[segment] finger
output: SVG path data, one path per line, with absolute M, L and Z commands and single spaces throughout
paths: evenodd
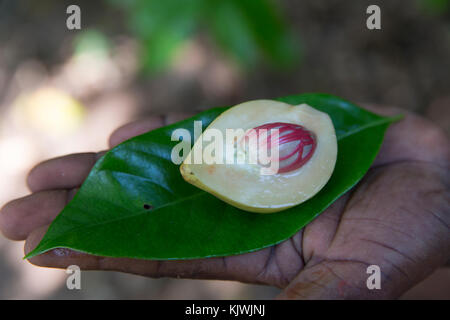
M 151 260 L 124 258 L 118 258 L 102 257 L 88 254 L 64 248 L 57 248 L 29 259 L 30 263 L 35 265 L 47 267 L 66 268 L 71 265 L 77 265 L 83 270 L 96 270 L 117 271 L 153 277 L 211 278 L 216 277 L 224 272 L 224 266 L 220 259 L 173 261 L 168 262 Z M 43 227 L 32 232 L 27 239 L 25 246 L 25 254 L 31 251 L 40 241 L 46 231 L 47 227 Z
M 169 113 L 169 114 L 165 116 L 164 123 L 165 125 L 169 125 L 193 116 L 193 114 L 192 113 L 188 113 L 178 112 L 176 113 Z
M 53 190 L 49 191 L 42 191 L 10 202 L 4 206 L 0 212 L 0 231 L 8 238 L 14 240 L 24 240 L 36 228 L 49 224 L 58 214 L 64 207 L 74 194 L 75 191 L 59 190 Z
M 380 294 L 380 290 L 369 290 L 365 282 L 367 278 L 366 265 L 357 262 L 339 261 L 324 261 L 309 268 L 303 270 L 277 298 L 280 299 L 308 299 L 312 300 L 325 299 L 372 299 L 381 297 L 388 298 Z
M 282 299 L 334 300 L 339 299 L 393 299 L 397 298 L 407 290 L 412 287 L 411 280 L 406 281 L 402 278 L 389 276 L 384 270 L 383 266 L 379 267 L 379 272 L 374 270 L 378 266 L 362 260 L 352 259 L 327 259 L 323 258 L 321 261 L 305 268 L 299 274 L 283 291 L 277 298 Z M 432 270 L 428 273 L 423 275 L 420 279 L 413 282 L 415 284 L 424 279 Z M 380 280 L 375 280 L 378 276 Z
M 168 125 L 182 120 L 187 118 L 193 114 L 189 113 L 184 113 L 178 112 L 176 113 L 170 113 L 166 115 L 159 117 L 153 117 L 141 120 L 136 121 L 125 125 L 121 127 L 114 131 L 110 137 L 109 141 L 109 145 L 111 148 L 116 146 L 124 141 L 136 136 L 147 132 L 165 125 Z
M 45 190 L 64 189 L 70 189 L 80 186 L 88 175 L 93 166 L 100 156 L 103 155 L 103 151 L 99 153 L 81 153 L 68 155 L 48 160 L 41 163 L 34 167 L 30 172 L 27 178 L 27 183 L 29 188 L 32 192 L 36 192 Z
M 411 113 L 409 111 L 396 107 L 387 106 L 383 105 L 367 104 L 361 104 L 364 108 L 376 114 L 383 116 L 390 117 L 399 115 L 403 114 L 404 115 Z
M 384 164 L 401 161 L 414 161 L 433 162 L 441 165 L 446 166 L 450 160 L 450 154 L 449 141 L 443 130 L 437 127 L 428 120 L 413 114 L 408 114 L 404 119 L 391 125 L 387 131 L 385 137 L 380 153 L 375 162 L 375 165 Z
M 102 270 L 117 271 L 136 274 L 155 278 L 164 277 L 204 279 L 234 280 L 251 283 L 261 283 L 274 285 L 276 280 L 265 275 L 258 279 L 257 274 L 263 274 L 264 267 L 267 265 L 270 249 L 264 249 L 256 252 L 240 255 L 227 257 L 186 260 L 168 260 L 162 261 L 138 259 L 101 257 L 79 252 L 73 250 L 62 248 L 57 248 L 49 251 L 29 259 L 29 262 L 37 266 L 61 268 L 66 268 L 71 265 L 77 265 L 83 270 Z M 47 229 L 47 225 L 33 231 L 28 237 L 26 241 L 24 250 L 27 255 L 41 240 Z
M 129 139 L 133 137 L 147 132 L 151 130 L 155 129 L 164 125 L 164 121 L 162 117 L 153 117 L 145 119 L 136 121 L 125 125 L 115 130 L 111 135 L 109 139 L 109 144 L 110 148 L 114 147 L 124 141 Z
M 398 108 L 373 105 L 364 105 L 365 108 L 375 113 L 386 116 L 404 115 L 404 118 L 392 124 L 387 130 L 383 144 L 377 157 L 374 162 L 374 166 L 387 164 L 400 161 L 418 161 L 433 162 L 443 166 L 447 166 L 450 159 L 450 144 L 448 138 L 443 130 L 435 125 L 430 121 L 413 113 L 403 109 Z

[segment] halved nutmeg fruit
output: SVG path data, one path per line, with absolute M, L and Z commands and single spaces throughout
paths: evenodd
M 333 173 L 337 156 L 337 142 L 333 123 L 328 115 L 305 104 L 293 105 L 271 100 L 255 100 L 236 105 L 220 115 L 205 129 L 180 167 L 181 174 L 186 181 L 234 206 L 247 211 L 265 213 L 281 211 L 299 204 L 311 198 L 324 187 Z M 196 154 L 198 159 L 193 159 Z

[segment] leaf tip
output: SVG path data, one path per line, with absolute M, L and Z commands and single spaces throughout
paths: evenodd
M 36 252 L 35 251 L 35 250 L 33 250 L 24 256 L 23 257 L 22 259 L 24 260 L 28 260 L 33 257 L 39 254 Z
M 44 249 L 46 248 L 42 249 L 40 245 L 39 245 L 32 250 L 23 256 L 25 257 L 21 258 L 24 260 L 29 260 L 29 259 L 41 254 L 45 252 L 46 251 L 48 251 Z

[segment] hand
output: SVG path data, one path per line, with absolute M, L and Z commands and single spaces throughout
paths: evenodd
M 41 266 L 65 268 L 74 263 L 84 269 L 113 270 L 153 277 L 178 277 L 212 279 L 226 279 L 277 286 L 284 289 L 279 298 L 333 299 L 338 298 L 396 298 L 445 263 L 450 256 L 450 188 L 450 143 L 442 131 L 426 120 L 403 110 L 370 108 L 379 113 L 388 114 L 407 114 L 405 119 L 389 128 L 381 150 L 373 166 L 359 184 L 336 202 L 311 223 L 285 242 L 256 252 L 234 256 L 184 261 L 155 261 L 93 256 L 66 249 L 56 249 L 30 259 L 31 263 Z M 4 206 L 0 214 L 0 229 L 5 236 L 13 240 L 26 240 L 25 249 L 26 254 L 37 245 L 51 222 L 71 198 L 88 174 L 100 154 L 85 153 L 70 155 L 46 161 L 36 166 L 28 175 L 28 184 L 32 194 L 26 197 L 14 200 Z M 123 126 L 113 133 L 110 139 L 111 147 L 131 137 L 163 125 L 163 121 L 157 117 Z M 381 269 L 381 290 L 369 290 L 366 285 L 367 276 L 366 270 L 369 265 L 378 265 Z

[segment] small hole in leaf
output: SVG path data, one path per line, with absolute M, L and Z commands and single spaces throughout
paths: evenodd
M 149 210 L 153 208 L 154 207 L 148 204 L 144 204 L 143 207 L 144 209 Z

